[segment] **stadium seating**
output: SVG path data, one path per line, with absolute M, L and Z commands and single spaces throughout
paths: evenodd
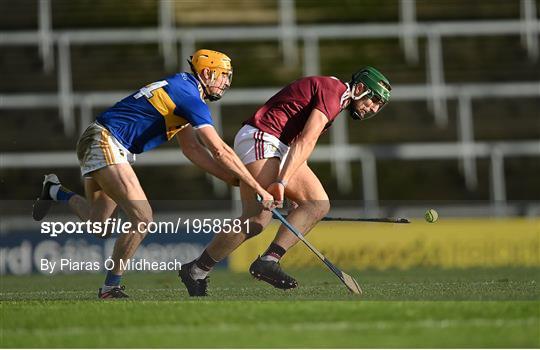
M 140 44 L 79 44 L 70 48 L 73 91 L 77 93 L 104 91 L 130 91 L 172 72 L 165 68 L 158 43 Z M 442 39 L 445 83 L 455 84 L 515 81 L 540 82 L 540 63 L 529 58 L 517 35 L 455 37 Z M 321 75 L 334 75 L 346 81 L 358 67 L 368 64 L 376 66 L 388 75 L 394 84 L 423 84 L 427 81 L 425 52 L 426 38 L 418 38 L 420 56 L 418 63 L 407 62 L 397 38 L 374 38 L 370 39 L 321 39 L 319 43 Z M 406 162 L 385 160 L 378 162 L 380 198 L 397 200 L 410 198 L 489 199 L 489 184 L 484 182 L 476 190 L 467 190 L 455 160 Z M 379 118 L 360 125 L 348 123 L 347 134 L 349 142 L 355 144 L 387 144 L 417 142 L 453 142 L 457 140 L 457 101 L 448 100 L 449 120 L 447 127 L 437 127 L 425 101 L 399 101 L 391 103 Z M 158 23 L 158 2 L 147 0 L 126 2 L 57 0 L 52 2 L 52 30 L 156 27 Z M 284 65 L 279 41 L 265 40 L 196 42 L 196 47 L 210 47 L 230 53 L 235 67 L 234 88 L 280 87 L 303 75 L 301 63 L 291 66 Z M 28 109 L 0 108 L 2 123 L 0 142 L 3 151 L 22 152 L 57 150 L 73 150 L 78 135 L 65 135 L 56 107 Z M 536 140 L 540 138 L 540 119 L 530 111 L 540 111 L 540 103 L 537 97 L 517 100 L 489 98 L 474 100 L 474 139 L 478 141 Z M 234 1 L 197 1 L 179 2 L 175 8 L 176 26 L 249 26 L 276 25 L 280 19 L 277 1 Z M 36 45 L 0 45 L 0 94 L 49 93 L 55 94 L 58 90 L 58 60 L 52 72 L 45 71 Z M 295 0 L 297 24 L 321 25 L 327 23 L 393 23 L 399 21 L 399 7 L 397 1 L 342 1 L 329 1 Z M 428 1 L 416 1 L 416 16 L 418 21 L 519 19 L 519 3 L 491 0 L 472 5 L 469 1 L 441 1 L 435 6 L 428 6 Z M 540 172 L 537 158 L 521 157 L 507 162 L 516 165 L 507 179 L 508 189 L 513 189 L 508 199 L 530 199 L 529 193 L 540 192 L 537 181 L 528 174 Z M 38 1 L 10 2 L 9 11 L 0 11 L 0 31 L 34 31 L 37 26 Z M 195 199 L 204 195 L 206 176 L 192 166 L 162 166 L 169 180 L 178 183 L 177 190 L 184 196 Z M 230 144 L 240 123 L 254 111 L 258 104 L 247 100 L 243 104 L 222 106 L 223 136 Z M 337 179 L 333 178 L 330 163 L 315 163 L 315 167 L 329 190 L 338 198 L 353 199 L 361 196 L 360 171 L 353 170 L 353 190 L 339 195 Z M 169 198 L 171 191 L 160 186 L 154 171 L 141 166 L 141 182 L 152 198 Z M 36 192 L 29 186 L 16 192 L 2 187 L 3 194 L 7 199 L 18 195 L 28 199 Z M 68 184 L 80 184 L 78 168 L 61 169 L 62 176 Z M 20 178 L 26 170 L 11 169 L 2 171 L 6 182 Z M 418 174 L 425 171 L 431 174 L 423 185 L 403 187 L 402 183 L 415 183 Z M 490 164 L 486 161 L 479 161 L 478 174 L 487 174 Z M 323 135 L 321 144 L 330 144 L 330 135 Z M 76 110 L 77 130 L 83 126 L 78 124 L 80 111 Z M 46 169 L 32 169 L 33 176 Z M 99 113 L 101 108 L 93 108 L 93 113 Z M 301 41 L 298 53 L 303 54 Z M 164 147 L 176 147 L 172 143 Z

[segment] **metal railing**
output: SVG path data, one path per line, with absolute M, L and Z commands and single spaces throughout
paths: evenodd
M 58 107 L 66 134 L 75 133 L 74 108 L 80 108 L 83 125 L 91 121 L 93 108 L 108 106 L 125 96 L 129 92 L 101 92 L 81 94 L 73 91 L 70 53 L 72 46 L 92 44 L 109 45 L 128 43 L 159 43 L 166 69 L 173 69 L 179 65 L 177 56 L 188 57 L 198 41 L 225 41 L 278 40 L 282 49 L 284 62 L 294 64 L 298 59 L 298 43 L 303 42 L 303 71 L 305 75 L 316 75 L 320 73 L 320 61 L 319 42 L 327 39 L 340 40 L 376 38 L 399 38 L 406 57 L 412 64 L 419 59 L 418 38 L 426 38 L 426 66 L 428 81 L 423 85 L 404 85 L 395 87 L 393 100 L 426 100 L 434 114 L 436 125 L 443 127 L 448 123 L 447 99 L 458 100 L 458 144 L 461 150 L 457 157 L 461 159 L 467 187 L 473 189 L 476 185 L 476 152 L 469 151 L 474 143 L 472 99 L 489 97 L 508 98 L 535 97 L 540 95 L 540 82 L 512 82 L 496 84 L 449 84 L 445 83 L 442 39 L 446 37 L 520 35 L 530 60 L 538 60 L 538 36 L 540 24 L 536 17 L 536 2 L 532 0 L 521 0 L 521 18 L 513 20 L 441 22 L 417 22 L 415 0 L 400 0 L 400 23 L 386 24 L 307 25 L 296 25 L 294 0 L 279 0 L 279 22 L 274 26 L 202 28 L 176 28 L 174 21 L 174 2 L 167 0 L 159 0 L 158 28 L 127 29 L 53 30 L 50 0 L 39 0 L 38 29 L 34 31 L 0 32 L 0 46 L 38 45 L 45 72 L 54 67 L 55 44 L 58 61 L 58 93 L 22 94 L 0 94 L 0 108 L 29 108 Z M 228 104 L 262 103 L 275 92 L 276 88 L 262 89 L 232 89 L 222 102 L 211 106 L 218 128 L 221 122 L 221 106 Z M 348 191 L 353 186 L 349 159 L 329 157 L 335 174 L 340 180 L 339 185 L 340 191 Z M 348 145 L 346 118 L 338 118 L 331 130 L 331 148 L 340 149 Z M 190 70 L 184 60 L 180 60 L 181 70 Z
M 446 100 L 442 91 L 445 87 L 442 39 L 446 37 L 467 36 L 480 36 L 521 35 L 522 41 L 526 46 L 531 60 L 538 60 L 538 34 L 540 30 L 540 22 L 535 18 L 536 4 L 533 0 L 522 0 L 522 18 L 518 20 L 447 22 L 419 23 L 415 21 L 414 1 L 401 0 L 401 23 L 385 24 L 315 25 L 296 25 L 293 16 L 294 2 L 290 0 L 280 0 L 280 24 L 273 26 L 247 27 L 193 28 L 176 28 L 173 24 L 173 2 L 166 0 L 160 0 L 159 28 L 78 30 L 51 30 L 50 0 L 40 0 L 39 31 L 0 32 L 0 46 L 19 45 L 35 45 L 39 46 L 45 69 L 50 69 L 53 62 L 53 45 L 57 44 L 58 66 L 58 94 L 61 101 L 60 113 L 66 134 L 73 134 L 74 128 L 71 97 L 73 93 L 70 51 L 72 45 L 98 44 L 105 45 L 127 43 L 159 43 L 166 68 L 170 69 L 178 66 L 177 44 L 180 43 L 180 57 L 187 57 L 192 52 L 196 42 L 206 40 L 223 41 L 238 41 L 272 39 L 280 41 L 285 61 L 294 62 L 298 55 L 296 46 L 297 39 L 303 41 L 303 75 L 320 75 L 320 64 L 319 41 L 325 39 L 341 40 L 375 38 L 398 38 L 402 41 L 406 56 L 412 60 L 418 56 L 416 40 L 420 37 L 428 38 L 426 48 L 428 85 L 434 92 L 428 102 L 434 114 L 437 125 L 443 127 L 447 125 L 448 115 Z M 182 70 L 190 70 L 184 61 L 181 65 Z
M 540 97 L 540 82 L 509 82 L 494 84 L 448 84 L 441 90 L 436 92 L 427 85 L 397 85 L 393 91 L 393 101 L 400 101 L 429 100 L 435 93 L 440 94 L 446 99 L 455 99 L 458 103 L 458 141 L 463 151 L 460 157 L 466 184 L 469 189 L 475 189 L 477 184 L 476 159 L 474 154 L 466 151 L 474 141 L 474 118 L 472 105 L 473 99 L 484 98 L 517 98 Z M 80 108 L 80 122 L 81 128 L 85 128 L 94 118 L 93 109 L 110 106 L 131 92 L 126 91 L 112 92 L 73 93 L 70 98 L 71 103 L 70 107 Z M 217 129 L 221 129 L 222 120 L 221 115 L 222 106 L 244 104 L 248 101 L 254 104 L 262 104 L 280 88 L 265 88 L 263 89 L 231 89 L 221 101 L 210 104 Z M 63 106 L 63 97 L 52 93 L 34 94 L 0 95 L 0 108 L 21 109 L 44 108 L 58 108 Z M 350 169 L 350 161 L 329 156 L 335 176 L 340 179 L 339 185 L 341 191 L 349 191 L 352 187 L 352 175 Z M 337 148 L 348 144 L 347 140 L 348 118 L 342 116 L 337 118 L 330 130 L 332 146 Z M 224 188 L 216 183 L 216 190 L 223 192 Z M 70 121 L 75 124 L 74 117 Z
M 357 161 L 361 163 L 362 177 L 362 184 L 364 209 L 366 213 L 377 213 L 379 209 L 377 170 L 376 159 L 417 160 L 448 159 L 458 159 L 464 156 L 490 159 L 490 174 L 491 202 L 496 214 L 504 215 L 507 201 L 505 179 L 504 161 L 506 157 L 527 156 L 540 156 L 540 141 L 536 140 L 529 141 L 495 142 L 470 142 L 465 149 L 461 143 L 416 143 L 389 145 L 364 146 L 358 145 L 321 145 L 316 147 L 310 159 L 311 162 L 326 162 L 330 159 L 350 162 Z M 74 151 L 57 151 L 55 152 L 24 152 L 0 153 L 0 163 L 3 168 L 43 168 L 78 167 L 78 162 Z M 181 165 L 191 163 L 179 150 L 153 150 L 139 156 L 136 166 Z

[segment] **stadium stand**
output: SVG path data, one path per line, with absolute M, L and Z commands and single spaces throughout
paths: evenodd
M 333 75 L 347 81 L 351 73 L 366 64 L 374 65 L 390 77 L 397 94 L 382 116 L 360 125 L 344 120 L 322 139 L 313 165 L 335 199 L 363 199 L 370 202 L 418 200 L 481 201 L 537 201 L 540 187 L 536 174 L 540 173 L 540 64 L 538 58 L 538 1 L 525 0 L 513 2 L 494 0 L 475 2 L 458 0 L 416 1 L 371 1 L 257 0 L 207 1 L 138 0 L 129 2 L 48 0 L 0 3 L 0 104 L 2 160 L 2 198 L 32 199 L 41 173 L 53 168 L 69 184 L 80 184 L 77 162 L 70 162 L 80 128 L 119 96 L 172 72 L 185 69 L 185 54 L 195 48 L 210 47 L 230 53 L 235 69 L 233 88 L 215 108 L 225 138 L 230 144 L 238 127 L 274 90 L 305 74 Z M 143 186 L 153 199 L 174 199 L 175 193 L 161 185 L 163 178 L 175 183 L 175 190 L 187 199 L 203 199 L 208 181 L 214 185 L 216 197 L 229 198 L 234 195 L 190 165 L 183 163 L 178 152 L 164 155 L 162 164 L 136 167 Z M 358 153 L 350 152 L 343 159 L 325 156 L 328 150 L 345 153 L 347 144 L 360 147 Z M 35 154 L 52 161 L 41 166 L 24 157 Z M 404 156 L 409 147 L 416 154 Z M 171 142 L 162 152 L 176 147 Z

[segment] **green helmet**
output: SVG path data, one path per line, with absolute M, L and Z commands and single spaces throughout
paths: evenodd
M 383 74 L 373 67 L 367 66 L 352 75 L 352 78 L 350 83 L 352 92 L 354 86 L 361 82 L 365 87 L 364 92 L 359 96 L 351 96 L 355 100 L 365 97 L 373 99 L 374 98 L 378 100 L 377 102 L 381 105 L 377 112 L 361 117 L 352 107 L 352 102 L 349 106 L 353 119 L 367 119 L 372 117 L 376 114 L 389 102 L 391 94 L 391 86 L 387 78 Z

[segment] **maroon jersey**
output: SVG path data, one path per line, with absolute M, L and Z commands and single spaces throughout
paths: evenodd
M 315 76 L 300 79 L 285 87 L 271 98 L 249 119 L 243 123 L 257 128 L 280 139 L 284 144 L 289 145 L 302 131 L 313 109 L 318 109 L 326 115 L 329 121 L 324 130 L 328 129 L 341 110 L 344 102 L 348 95 L 348 86 L 335 77 Z

